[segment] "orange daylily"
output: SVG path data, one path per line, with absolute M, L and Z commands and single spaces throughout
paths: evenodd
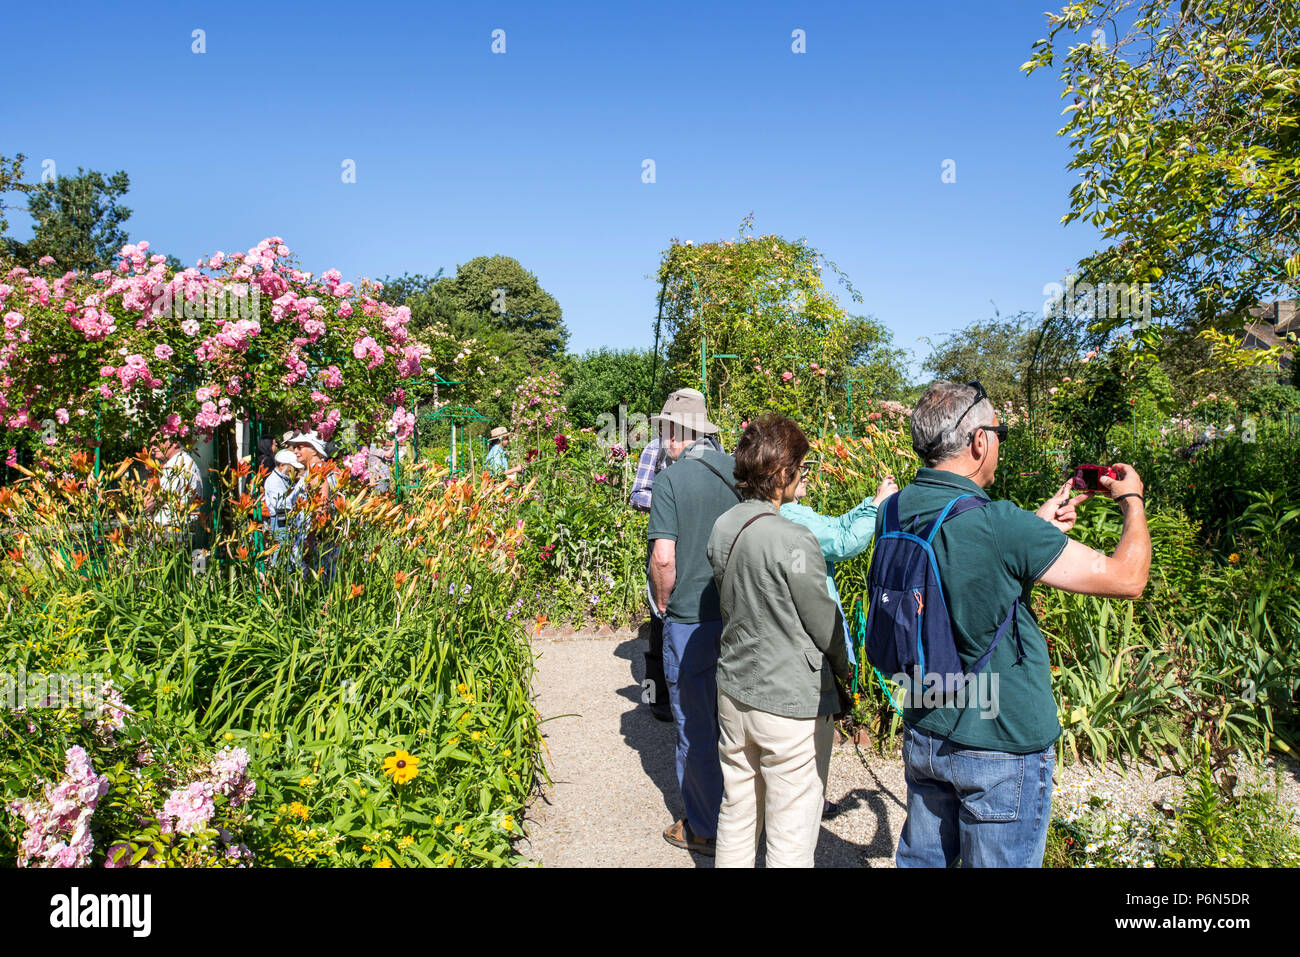
M 24 554 L 20 546 L 10 550 L 6 554 L 11 560 L 18 564 L 22 564 L 24 560 Z
M 410 577 L 411 573 L 403 571 L 397 571 L 394 575 L 394 581 L 395 587 L 400 588 Z
M 241 560 L 247 560 L 250 551 L 246 545 L 242 545 L 236 550 L 237 557 Z
M 352 585 L 349 596 L 349 600 L 356 598 L 362 594 L 364 590 L 364 585 Z
M 90 471 L 93 464 L 88 454 L 83 451 L 77 451 L 71 457 L 71 463 L 74 469 L 84 474 Z
M 235 475 L 240 478 L 248 476 L 251 472 L 251 464 L 246 460 L 240 460 L 236 465 L 234 469 Z
M 106 538 L 115 545 L 121 545 L 123 541 L 123 531 L 119 528 L 108 533 Z
M 545 614 L 539 614 L 537 617 L 534 630 L 535 634 L 539 633 L 544 626 L 549 623 Z
M 80 552 L 73 552 L 72 559 L 74 570 L 79 570 L 89 557 L 88 554 Z

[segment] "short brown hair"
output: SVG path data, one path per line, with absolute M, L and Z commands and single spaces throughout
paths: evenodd
M 792 419 L 769 413 L 750 423 L 736 445 L 734 475 L 738 488 L 746 498 L 770 500 L 793 479 L 793 474 L 800 466 L 810 447 L 808 440 L 798 425 Z

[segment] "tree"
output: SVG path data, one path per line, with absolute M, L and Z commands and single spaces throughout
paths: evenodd
M 115 259 L 118 250 L 128 243 L 127 233 L 119 227 L 130 217 L 131 210 L 117 202 L 129 190 L 129 179 L 125 171 L 119 171 L 106 178 L 100 172 L 79 169 L 74 177 L 58 177 L 51 183 L 43 184 L 30 194 L 28 209 L 34 221 L 34 234 L 32 239 L 15 250 L 15 257 L 34 262 L 45 256 L 52 256 L 61 269 L 90 273 L 109 267 Z
M 1277 298 L 1300 277 L 1300 7 L 1289 0 L 1083 0 L 1048 16 L 1051 30 L 1022 69 L 1027 73 L 1053 65 L 1061 32 L 1093 28 L 1091 41 L 1070 46 L 1060 73 L 1069 118 L 1058 135 L 1069 135 L 1081 181 L 1072 189 L 1065 221 L 1090 220 L 1111 244 L 1079 264 L 1088 283 L 1153 283 L 1161 313 L 1173 324 L 1202 328 L 1227 316 L 1240 319 L 1254 302 Z M 1126 317 L 1106 314 L 1097 323 L 1103 332 L 1122 326 Z M 1159 331 L 1139 328 L 1143 339 L 1154 347 Z
M 922 367 L 937 378 L 958 382 L 979 381 L 996 405 L 1022 397 L 1033 355 L 1037 324 L 1032 314 L 1021 313 L 1009 319 L 994 318 L 975 322 L 956 332 L 948 334 L 937 344 L 927 338 L 931 351 Z
M 848 327 L 848 369 L 844 378 L 855 380 L 854 391 L 870 398 L 893 400 L 903 399 L 912 388 L 907 372 L 908 350 L 894 347 L 893 332 L 873 317 L 865 316 L 851 316 Z
M 509 334 L 512 342 L 528 359 L 538 362 L 563 357 L 569 334 L 563 323 L 561 308 L 553 296 L 541 288 L 536 277 L 513 258 L 496 255 L 489 257 L 477 257 L 458 267 L 456 276 L 439 280 L 427 291 L 439 308 L 450 309 L 451 332 L 457 336 L 483 338 L 486 330 L 499 329 Z
M 667 393 L 661 376 L 656 387 L 656 395 L 647 398 L 655 358 L 649 349 L 618 350 L 601 348 L 570 359 L 562 376 L 570 383 L 563 396 L 563 404 L 567 407 L 570 418 L 579 428 L 597 426 L 597 418 L 603 413 L 617 414 L 620 404 L 626 404 L 629 413 L 651 414 L 660 410 Z
M 5 201 L 4 194 L 13 192 L 23 196 L 31 194 L 39 188 L 36 184 L 22 183 L 23 167 L 26 157 L 21 153 L 12 159 L 0 155 L 0 238 L 4 237 L 8 227 L 7 210 L 13 208 L 25 209 L 25 206 L 17 206 Z M 7 246 L 18 245 L 10 242 L 0 242 L 0 252 L 4 252 Z
M 843 412 L 845 376 L 851 341 L 851 322 L 821 279 L 824 265 L 836 273 L 856 301 L 861 299 L 843 275 L 804 240 L 793 241 L 774 235 L 745 235 L 752 222 L 749 217 L 741 224 L 741 238 L 697 245 L 674 241 L 661 260 L 658 277 L 663 289 L 663 330 L 667 336 L 668 387 L 690 386 L 706 392 L 709 412 L 730 429 L 748 417 L 767 410 L 797 418 L 811 432 L 827 428 L 837 409 Z M 710 355 L 729 354 L 737 358 L 711 360 L 705 383 L 701 379 L 701 344 Z

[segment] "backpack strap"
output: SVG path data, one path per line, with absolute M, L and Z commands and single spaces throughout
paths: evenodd
M 941 525 L 950 517 L 954 517 L 963 513 L 989 504 L 988 500 L 971 493 L 967 493 L 957 497 L 948 503 L 928 528 L 924 535 L 926 543 L 932 543 Z
M 986 667 L 999 643 L 1009 630 L 1014 630 L 1018 647 L 1017 665 L 1025 658 L 1024 648 L 1020 638 L 1018 623 L 1018 608 L 1021 600 L 1017 597 L 997 631 L 994 638 L 986 652 L 976 661 L 968 673 L 967 682 Z
M 771 512 L 760 512 L 745 522 L 737 533 L 732 542 L 728 552 L 727 561 L 727 567 L 729 567 L 732 554 L 737 541 L 742 533 L 753 523 L 761 518 L 770 516 L 776 514 Z
M 743 500 L 741 495 L 735 486 L 724 477 L 721 473 L 702 458 L 693 459 L 705 467 L 719 478 L 736 497 L 739 502 Z

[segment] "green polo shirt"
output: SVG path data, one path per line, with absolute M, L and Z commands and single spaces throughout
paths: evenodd
M 1004 635 L 979 681 L 995 695 L 993 708 L 983 696 L 972 695 L 966 707 L 905 708 L 904 721 L 963 747 L 1029 754 L 1045 749 L 1059 738 L 1060 728 L 1052 690 L 1048 647 L 1028 602 L 1032 585 L 1058 559 L 1069 540 L 1057 527 L 1005 500 L 981 507 L 945 521 L 933 543 L 946 603 L 963 666 L 969 670 L 988 648 L 1014 600 L 1022 599 L 1017 621 L 1025 658 L 1017 664 L 1018 649 L 1014 633 Z M 899 522 L 904 531 L 921 531 L 957 496 L 972 492 L 987 500 L 987 494 L 969 479 L 950 472 L 921 467 L 912 483 L 898 493 Z M 877 519 L 877 542 L 886 513 L 882 506 Z
M 667 614 L 673 621 L 691 623 L 721 620 L 719 596 L 706 549 L 715 520 L 738 503 L 738 497 L 724 481 L 694 458 L 701 459 L 715 469 L 734 487 L 734 460 L 732 456 L 715 450 L 707 441 L 701 440 L 686 448 L 679 459 L 661 471 L 655 479 L 647 532 L 649 540 L 670 539 L 676 542 L 676 580 L 667 605 Z

